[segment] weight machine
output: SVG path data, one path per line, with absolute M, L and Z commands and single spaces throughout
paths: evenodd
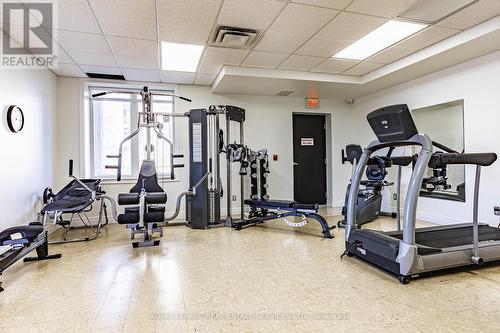
M 153 96 L 167 96 L 191 102 L 188 98 L 169 93 L 153 92 L 145 85 L 140 91 L 110 91 L 94 94 L 92 98 L 98 98 L 105 95 L 119 93 L 124 93 L 141 96 L 143 109 L 139 114 L 136 130 L 129 135 L 120 142 L 118 155 L 110 155 L 106 157 L 117 159 L 117 165 L 106 165 L 106 169 L 117 169 L 117 181 L 121 180 L 123 145 L 137 135 L 142 129 L 146 129 L 146 158 L 142 164 L 137 183 L 129 192 L 118 195 L 118 204 L 127 206 L 124 212 L 116 217 L 117 222 L 126 225 L 131 231 L 131 240 L 138 234 L 143 234 L 144 242 L 133 242 L 133 247 L 152 246 L 159 245 L 159 240 L 153 240 L 153 234 L 163 235 L 163 227 L 171 220 L 175 219 L 179 215 L 182 198 L 196 195 L 196 188 L 207 178 L 208 174 L 202 175 L 196 184 L 187 191 L 180 193 L 176 202 L 176 209 L 173 215 L 165 218 L 165 205 L 167 201 L 167 196 L 163 189 L 158 183 L 158 178 L 155 163 L 151 156 L 154 149 L 151 143 L 152 131 L 160 139 L 164 140 L 170 146 L 170 178 L 175 180 L 175 169 L 185 166 L 181 164 L 175 164 L 175 159 L 185 157 L 181 154 L 174 154 L 174 144 L 162 132 L 162 125 L 157 118 L 162 116 L 175 117 L 185 117 L 189 114 L 156 112 L 152 108 Z
M 322 216 L 318 214 L 319 204 L 309 204 L 299 203 L 295 201 L 279 200 L 269 199 L 267 179 L 270 173 L 269 166 L 269 157 L 266 149 L 262 149 L 258 151 L 254 151 L 242 144 L 231 144 L 226 147 L 229 162 L 237 162 L 241 163 L 240 174 L 243 178 L 247 173 L 246 169 L 250 166 L 250 174 L 251 192 L 250 199 L 244 200 L 244 204 L 249 206 L 250 210 L 247 219 L 243 218 L 232 225 L 236 230 L 241 230 L 245 227 L 260 224 L 270 220 L 282 218 L 287 225 L 294 228 L 303 227 L 311 220 L 315 220 L 321 225 L 323 237 L 329 239 L 334 237 L 330 232 L 335 226 L 329 227 L 328 223 Z M 299 221 L 292 220 L 291 218 L 300 217 Z
M 231 142 L 231 127 L 233 123 L 238 124 L 239 128 L 239 144 L 244 144 L 244 132 L 245 110 L 236 106 L 224 105 L 213 105 L 206 109 L 194 109 L 189 111 L 190 163 L 190 187 L 207 174 L 209 180 L 199 185 L 199 192 L 204 195 L 187 197 L 187 217 L 188 225 L 195 229 L 204 229 L 216 226 L 226 226 L 231 227 L 233 223 L 232 208 L 232 177 L 231 162 L 227 159 L 226 188 L 226 203 L 227 209 L 226 218 L 222 221 L 220 203 L 224 194 L 221 177 L 220 154 L 225 152 L 224 142 Z M 240 175 L 240 217 L 244 220 L 244 203 L 242 199 L 244 192 L 244 176 Z M 221 127 L 220 116 L 225 116 L 225 134 Z
M 117 165 L 105 165 L 106 169 L 117 169 L 117 181 L 121 181 L 122 157 L 124 144 L 129 141 L 138 134 L 144 127 L 146 130 L 146 160 L 151 160 L 151 155 L 153 151 L 153 147 L 151 143 L 151 129 L 157 135 L 159 139 L 163 139 L 169 145 L 170 151 L 170 178 L 175 180 L 175 169 L 184 167 L 184 165 L 174 163 L 174 159 L 185 157 L 181 154 L 173 154 L 174 146 L 171 140 L 165 137 L 162 132 L 162 125 L 158 120 L 158 116 L 181 117 L 185 117 L 187 114 L 160 112 L 153 112 L 152 103 L 153 96 L 164 96 L 176 98 L 191 102 L 190 99 L 171 93 L 162 93 L 150 91 L 149 87 L 145 86 L 140 91 L 134 90 L 127 91 L 121 90 L 103 92 L 92 95 L 92 99 L 112 94 L 122 93 L 133 95 L 139 95 L 142 99 L 142 110 L 139 114 L 136 130 L 129 135 L 120 142 L 118 155 L 107 155 L 107 158 L 112 158 L 117 160 Z
M 117 169 L 117 181 L 121 180 L 122 155 L 124 144 L 138 134 L 142 128 L 146 128 L 146 158 L 143 162 L 137 184 L 126 194 L 120 194 L 117 201 L 123 205 L 135 205 L 125 208 L 125 213 L 118 216 L 117 221 L 131 229 L 131 236 L 133 240 L 136 234 L 143 234 L 145 242 L 133 242 L 134 247 L 158 245 L 160 241 L 152 239 L 153 234 L 163 235 L 162 228 L 179 215 L 182 198 L 186 197 L 186 215 L 187 225 L 194 229 L 204 229 L 215 226 L 232 225 L 231 204 L 231 196 L 227 194 L 227 202 L 228 212 L 225 220 L 221 222 L 220 201 L 224 195 L 220 173 L 220 155 L 224 150 L 224 139 L 230 140 L 231 126 L 233 122 L 240 125 L 240 142 L 243 142 L 243 123 L 245 119 L 245 110 L 234 106 L 227 105 L 211 106 L 207 109 L 194 109 L 184 113 L 175 113 L 157 112 L 152 109 L 152 96 L 169 96 L 192 102 L 189 99 L 173 94 L 151 92 L 147 86 L 139 91 L 114 91 L 104 92 L 92 95 L 93 98 L 115 93 L 124 93 L 140 95 L 142 99 L 143 111 L 139 113 L 137 129 L 121 141 L 118 154 L 107 157 L 117 159 L 117 165 L 107 165 L 106 169 Z M 170 146 L 170 173 L 171 179 L 175 178 L 174 172 L 176 168 L 184 167 L 184 164 L 175 164 L 175 159 L 185 157 L 181 154 L 174 154 L 174 144 L 163 135 L 158 116 L 181 117 L 189 117 L 190 162 L 189 175 L 189 189 L 179 194 L 176 201 L 176 210 L 172 216 L 165 217 L 166 194 L 158 183 L 155 162 L 150 158 L 154 148 L 151 144 L 152 131 Z M 226 190 L 231 193 L 231 165 L 228 161 L 227 179 Z M 220 125 L 220 115 L 225 115 L 226 123 L 225 137 Z M 241 216 L 244 217 L 243 201 L 241 201 Z M 241 194 L 245 191 L 241 179 Z

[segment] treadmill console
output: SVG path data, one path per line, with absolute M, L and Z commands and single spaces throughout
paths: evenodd
M 367 115 L 367 119 L 372 129 L 381 143 L 395 141 L 403 141 L 409 139 L 418 133 L 418 132 L 408 107 L 406 104 L 401 104 L 397 105 L 392 105 L 375 110 Z

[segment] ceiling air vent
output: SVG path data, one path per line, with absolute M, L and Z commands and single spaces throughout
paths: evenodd
M 249 49 L 257 40 L 258 35 L 259 35 L 258 31 L 251 29 L 238 28 L 225 26 L 220 26 L 216 31 L 214 35 L 213 42 L 213 46 L 229 48 Z
M 295 92 L 294 90 L 284 90 L 280 91 L 280 92 L 275 95 L 277 96 L 288 96 Z
M 89 78 L 99 79 L 103 79 L 120 80 L 125 80 L 124 76 L 122 75 L 109 74 L 93 73 L 85 73 L 87 74 Z

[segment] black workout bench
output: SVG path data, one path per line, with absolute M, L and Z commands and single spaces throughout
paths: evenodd
M 299 227 L 307 224 L 307 219 L 310 218 L 319 222 L 322 228 L 323 237 L 329 239 L 333 238 L 330 232 L 336 226 L 329 227 L 328 223 L 322 216 L 318 214 L 319 204 L 310 204 L 298 203 L 294 201 L 276 200 L 245 200 L 244 203 L 250 207 L 250 212 L 249 219 L 233 223 L 233 227 L 237 230 L 241 230 L 244 226 L 257 225 L 266 221 L 280 218 L 284 218 L 287 224 L 293 227 Z M 305 221 L 296 223 L 294 222 L 290 222 L 287 217 L 295 216 L 302 217 Z
M 37 256 L 24 258 L 24 262 L 61 258 L 62 254 L 57 254 L 49 255 L 48 250 L 48 234 L 40 224 L 35 222 L 27 226 L 17 226 L 6 229 L 0 232 L 0 246 L 8 246 L 9 249 L 0 254 L 0 275 L 2 275 L 5 270 L 34 250 L 36 250 Z M 3 291 L 2 284 L 0 281 L 0 292 Z

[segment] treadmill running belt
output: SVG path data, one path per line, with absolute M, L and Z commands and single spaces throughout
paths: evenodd
M 420 245 L 436 248 L 445 248 L 473 244 L 473 228 L 471 223 L 467 225 L 464 225 L 458 228 L 452 228 L 439 230 L 432 230 L 432 228 L 426 228 L 427 230 L 422 231 L 416 230 L 416 243 Z M 500 229 L 483 224 L 479 224 L 479 240 L 480 242 L 493 240 L 500 241 Z M 395 233 L 390 235 L 399 239 L 403 238 L 402 233 Z

